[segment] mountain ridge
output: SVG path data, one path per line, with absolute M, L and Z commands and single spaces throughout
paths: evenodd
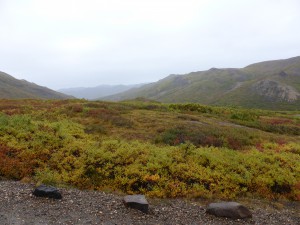
M 36 99 L 66 99 L 75 98 L 72 96 L 70 96 L 57 92 L 46 87 L 40 86 L 34 83 L 21 79 L 21 80 L 17 79 L 10 75 L 4 72 L 0 72 L 0 98 L 11 99 L 23 99 L 27 98 Z
M 183 103 L 188 102 L 212 105 L 231 106 L 239 106 L 249 108 L 276 109 L 285 110 L 296 109 L 300 108 L 300 56 L 281 60 L 265 61 L 251 64 L 243 68 L 214 68 L 204 71 L 193 72 L 182 75 L 170 75 L 154 83 L 148 84 L 136 89 L 127 91 L 119 94 L 106 97 L 104 100 L 109 100 L 118 101 L 140 97 L 146 98 L 167 103 Z

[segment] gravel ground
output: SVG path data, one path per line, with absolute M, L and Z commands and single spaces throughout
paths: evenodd
M 114 194 L 92 191 L 82 191 L 75 189 L 60 189 L 64 199 L 58 200 L 36 197 L 31 194 L 34 188 L 34 184 L 25 184 L 20 182 L 3 180 L 5 181 L 0 181 L 0 225 L 13 224 L 32 224 L 36 225 L 57 224 L 101 224 L 105 225 L 124 224 L 168 224 L 172 225 L 181 224 L 187 225 L 192 224 L 206 225 L 210 224 L 214 225 L 239 224 L 261 224 L 300 225 L 300 202 L 268 202 L 261 200 L 244 200 L 238 201 L 250 209 L 253 213 L 253 218 L 244 220 L 235 220 L 223 218 L 218 218 L 205 213 L 205 207 L 209 202 L 202 200 L 168 199 L 148 199 L 149 203 L 149 214 L 144 214 L 139 211 L 125 207 L 122 202 L 123 196 Z

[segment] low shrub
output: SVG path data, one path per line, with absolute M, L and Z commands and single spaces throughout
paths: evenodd
M 220 127 L 202 123 L 187 123 L 190 118 L 194 118 L 196 114 L 186 117 L 182 117 L 183 121 L 167 126 L 168 122 L 161 118 L 158 128 L 162 128 L 161 133 L 157 133 L 157 145 L 146 141 L 133 141 L 123 140 L 109 132 L 111 127 L 116 134 L 121 131 L 128 132 L 128 127 L 133 126 L 131 122 L 135 122 L 140 130 L 144 128 L 142 123 L 133 120 L 135 114 L 126 114 L 127 107 L 120 107 L 121 112 L 112 110 L 118 107 L 111 103 L 102 109 L 100 105 L 106 103 L 94 103 L 97 108 L 90 108 L 94 105 L 85 105 L 82 112 L 76 109 L 69 116 L 65 114 L 61 115 L 68 107 L 66 106 L 82 103 L 74 101 L 37 102 L 26 109 L 30 114 L 13 115 L 0 114 L 0 176 L 16 179 L 26 178 L 49 184 L 70 185 L 80 188 L 84 188 L 101 190 L 107 188 L 118 190 L 128 193 L 140 193 L 158 197 L 179 197 L 183 196 L 198 197 L 233 198 L 241 196 L 259 196 L 272 199 L 277 198 L 284 198 L 299 200 L 300 192 L 300 145 L 297 136 L 290 137 L 286 135 L 270 135 L 248 129 L 226 126 Z M 160 114 L 150 113 L 152 120 L 146 124 L 151 128 L 152 124 L 156 122 L 156 115 L 165 116 L 165 112 L 159 110 Z M 170 115 L 167 119 L 178 118 L 178 113 Z M 212 108 L 213 113 L 218 113 L 222 108 Z M 149 117 L 144 108 L 140 112 Z M 257 123 L 257 121 L 248 121 L 247 123 Z M 98 135 L 107 131 L 107 135 Z M 243 149 L 239 151 L 233 149 Z

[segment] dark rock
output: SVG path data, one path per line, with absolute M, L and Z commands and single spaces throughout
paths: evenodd
M 123 201 L 126 207 L 130 207 L 131 208 L 137 209 L 145 213 L 149 212 L 148 211 L 149 205 L 144 195 L 128 195 L 124 197 Z
M 283 194 L 285 193 L 289 193 L 293 190 L 291 190 L 291 186 L 287 184 L 283 184 L 281 185 L 276 182 L 275 183 L 272 187 L 271 185 L 271 189 L 274 194 L 275 193 Z
M 213 215 L 220 217 L 226 217 L 236 219 L 251 218 L 252 216 L 252 214 L 249 209 L 242 205 L 236 202 L 223 202 L 219 203 L 212 203 L 208 205 L 206 212 Z
M 287 73 L 286 73 L 283 71 L 282 71 L 278 74 L 282 77 L 284 77 L 288 76 Z
M 40 186 L 36 188 L 33 192 L 33 196 L 34 195 L 38 197 L 45 197 L 57 199 L 61 199 L 62 197 L 61 193 L 56 188 L 51 186 L 41 185 Z

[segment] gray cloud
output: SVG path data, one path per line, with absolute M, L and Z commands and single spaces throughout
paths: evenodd
M 192 71 L 205 70 L 211 67 L 242 67 L 250 63 L 265 60 L 284 58 L 300 55 L 300 32 L 298 26 L 300 19 L 300 2 L 296 0 L 253 0 L 249 1 L 231 0 L 172 0 L 151 1 L 141 0 L 87 0 L 83 1 L 75 0 L 56 0 L 48 1 L 28 0 L 18 1 L 0 0 L 0 70 L 8 73 L 18 78 L 28 80 L 54 89 L 66 87 L 83 86 L 95 86 L 101 84 L 128 84 L 155 81 L 173 73 L 187 73 Z

